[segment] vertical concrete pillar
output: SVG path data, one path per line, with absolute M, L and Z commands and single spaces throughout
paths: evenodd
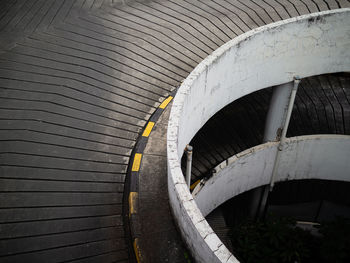
M 273 93 L 271 98 L 270 105 L 267 115 L 264 132 L 263 143 L 270 141 L 278 141 L 281 135 L 282 131 L 285 121 L 287 113 L 290 98 L 291 94 L 294 84 L 294 82 L 290 82 L 285 84 L 280 85 L 273 88 Z
M 271 141 L 276 141 L 280 140 L 287 116 L 288 109 L 292 92 L 294 86 L 294 82 L 290 82 L 288 83 L 282 84 L 274 87 L 269 109 L 267 114 L 263 139 L 263 143 Z M 264 214 L 270 186 L 266 186 L 255 190 L 252 197 L 251 206 L 251 213 L 250 213 L 252 217 L 262 217 Z
M 274 184 L 275 178 L 278 172 L 280 156 L 281 156 L 284 146 L 291 116 L 294 104 L 297 91 L 300 81 L 300 79 L 296 77 L 294 80 L 293 86 L 288 103 L 287 111 L 286 112 L 283 119 L 283 125 L 281 135 L 279 141 L 278 151 L 277 152 L 274 164 L 273 172 L 271 178 L 270 187 L 270 191 L 272 191 Z

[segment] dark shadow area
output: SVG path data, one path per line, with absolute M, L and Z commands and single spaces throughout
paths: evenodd
M 277 183 L 269 197 L 265 218 L 258 218 L 252 213 L 255 209 L 252 205 L 258 189 L 253 189 L 237 196 L 226 202 L 212 212 L 206 219 L 213 228 L 225 244 L 242 262 L 349 262 L 350 228 L 350 182 L 315 180 L 297 180 L 295 181 Z

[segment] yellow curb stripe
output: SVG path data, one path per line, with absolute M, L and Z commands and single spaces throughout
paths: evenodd
M 198 180 L 190 186 L 190 190 L 192 191 L 198 184 L 200 181 L 201 180 Z
M 136 153 L 134 157 L 134 159 L 132 167 L 132 171 L 136 171 L 135 172 L 139 171 L 142 157 L 142 154 L 138 153 Z
M 148 137 L 152 130 L 155 124 L 155 123 L 150 121 L 150 123 L 149 121 L 142 135 L 144 137 Z
M 138 238 L 135 238 L 133 244 L 135 254 L 137 262 L 140 263 L 140 259 L 139 250 Z
M 174 97 L 170 96 L 168 98 L 163 101 L 159 107 L 159 108 L 164 109 L 169 103 L 173 98 Z
M 132 214 L 136 214 L 137 212 L 137 206 L 136 202 L 137 204 L 138 193 L 136 192 L 130 192 L 129 195 L 129 218 Z

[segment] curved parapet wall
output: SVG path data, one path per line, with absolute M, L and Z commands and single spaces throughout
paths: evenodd
M 350 136 L 340 135 L 310 135 L 290 138 L 286 140 L 285 150 L 281 156 L 278 173 L 277 181 L 312 179 L 350 181 L 350 164 L 349 160 L 350 152 Z M 208 215 L 214 209 L 226 201 L 239 194 L 263 185 L 269 184 L 273 167 L 271 160 L 274 160 L 279 142 L 269 142 L 246 150 L 229 158 L 215 168 L 216 174 L 203 184 L 199 184 L 193 192 L 194 198 L 198 207 L 204 216 Z
M 197 206 L 195 201 L 187 188 L 180 166 L 180 160 L 185 146 L 210 117 L 222 108 L 237 99 L 258 90 L 291 81 L 297 75 L 302 78 L 321 74 L 346 71 L 350 70 L 350 13 L 350 9 L 340 9 L 335 11 L 322 12 L 290 19 L 265 26 L 251 31 L 236 38 L 222 46 L 198 65 L 182 84 L 174 100 L 169 120 L 167 148 L 168 160 L 168 185 L 170 202 L 175 219 L 186 242 L 195 258 L 200 262 L 238 262 L 222 243 L 207 223 Z

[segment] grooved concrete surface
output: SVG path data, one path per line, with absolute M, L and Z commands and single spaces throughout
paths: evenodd
M 0 0 L 0 235 L 0 262 L 130 262 L 122 214 L 122 202 L 125 177 L 131 151 L 146 121 L 165 96 L 179 84 L 199 62 L 215 49 L 237 35 L 262 25 L 302 14 L 350 6 L 347 0 L 255 0 L 250 1 L 236 0 L 109 1 L 105 0 Z

